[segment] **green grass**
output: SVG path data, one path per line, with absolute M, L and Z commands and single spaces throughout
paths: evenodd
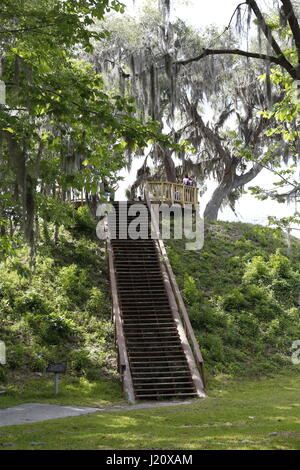
M 107 413 L 60 419 L 36 424 L 18 425 L 0 428 L 0 445 L 15 444 L 10 449 L 132 449 L 188 449 L 279 449 L 300 450 L 300 376 L 299 371 L 296 367 L 292 375 L 280 375 L 272 378 L 247 381 L 230 381 L 225 375 L 215 379 L 212 389 L 207 399 L 196 400 L 193 404 L 175 407 Z M 46 445 L 31 447 L 31 442 L 42 442 Z
M 61 376 L 61 380 L 59 386 L 59 393 L 56 397 L 54 394 L 54 383 L 52 375 L 36 377 L 15 377 L 11 379 L 9 384 L 0 386 L 1 389 L 6 391 L 5 395 L 0 395 L 0 408 L 5 408 L 25 403 L 34 403 L 32 402 L 68 405 L 103 407 L 125 403 L 120 382 L 115 379 L 105 377 L 92 381 L 83 377 Z

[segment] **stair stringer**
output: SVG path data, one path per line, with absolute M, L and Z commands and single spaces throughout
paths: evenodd
M 166 257 L 167 255 L 162 256 L 160 248 L 160 244 L 163 243 L 162 240 L 158 240 L 155 244 L 160 261 L 160 266 L 168 298 L 173 316 L 177 329 L 183 350 L 185 354 L 191 375 L 197 394 L 201 398 L 205 398 L 205 391 L 204 381 L 201 376 L 202 375 L 197 366 L 194 357 L 193 352 L 189 343 L 180 315 L 178 307 L 175 296 L 173 291 L 172 286 L 167 268 L 165 265 Z

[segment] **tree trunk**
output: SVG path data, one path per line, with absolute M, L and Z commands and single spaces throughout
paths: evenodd
M 163 152 L 163 160 L 167 181 L 176 183 L 176 173 L 175 164 L 172 158 L 172 153 L 169 149 L 165 149 Z
M 35 202 L 34 197 L 35 187 L 35 183 L 32 177 L 28 173 L 26 176 L 25 199 L 25 215 L 26 213 L 25 220 L 25 240 L 29 243 L 31 251 L 31 258 L 33 258 L 35 254 L 35 235 L 34 230 L 35 208 Z
M 87 205 L 91 212 L 94 218 L 96 217 L 97 208 L 99 201 L 98 195 L 96 194 L 92 194 L 89 198 L 87 193 L 85 193 L 87 204 Z
M 233 188 L 233 181 L 225 181 L 220 184 L 215 190 L 210 200 L 207 204 L 204 213 L 204 220 L 217 220 L 219 211 L 222 203 L 227 196 L 229 195 Z
M 59 240 L 59 224 L 57 223 L 55 223 L 54 232 L 54 244 L 57 245 Z
M 262 169 L 263 167 L 258 164 L 256 164 L 247 172 L 241 175 L 237 175 L 236 172 L 237 160 L 235 159 L 225 173 L 223 177 L 223 180 L 215 190 L 212 196 L 205 209 L 204 214 L 204 219 L 211 220 L 217 220 L 219 211 L 222 203 L 232 190 L 238 189 L 253 180 Z

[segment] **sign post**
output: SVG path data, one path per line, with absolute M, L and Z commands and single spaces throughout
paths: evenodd
M 56 373 L 54 375 L 54 394 L 57 395 L 59 390 L 59 375 L 60 374 Z
M 59 383 L 60 379 L 59 374 L 65 373 L 67 368 L 67 362 L 63 362 L 59 363 L 50 363 L 46 368 L 46 373 L 54 373 L 54 394 L 57 395 L 59 391 Z

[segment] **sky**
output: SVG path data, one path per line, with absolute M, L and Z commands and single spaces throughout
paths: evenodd
M 195 27 L 201 27 L 207 25 L 214 24 L 220 27 L 227 26 L 235 9 L 241 0 L 177 0 L 177 6 L 173 15 L 179 17 L 188 23 Z M 221 220 L 246 222 L 255 223 L 266 225 L 268 222 L 268 216 L 284 217 L 293 214 L 296 208 L 300 211 L 300 207 L 295 207 L 295 202 L 289 205 L 267 200 L 263 201 L 258 200 L 248 193 L 239 200 L 236 205 L 236 213 L 234 214 L 231 209 L 227 207 L 220 213 L 219 217 Z M 136 171 L 142 164 L 143 160 L 140 158 L 134 162 L 130 174 L 125 170 L 121 173 L 125 180 L 120 183 L 120 188 L 116 195 L 118 199 L 125 199 L 125 189 L 134 182 Z M 279 180 L 268 170 L 264 170 L 247 186 L 260 186 L 271 189 L 273 181 Z M 207 191 L 200 200 L 200 212 L 203 213 L 206 204 L 216 186 L 215 182 L 209 182 Z M 125 0 L 129 10 L 132 14 L 144 2 L 140 0 Z M 260 5 L 267 6 L 268 0 L 260 0 Z M 300 237 L 300 231 L 294 231 L 293 234 Z

